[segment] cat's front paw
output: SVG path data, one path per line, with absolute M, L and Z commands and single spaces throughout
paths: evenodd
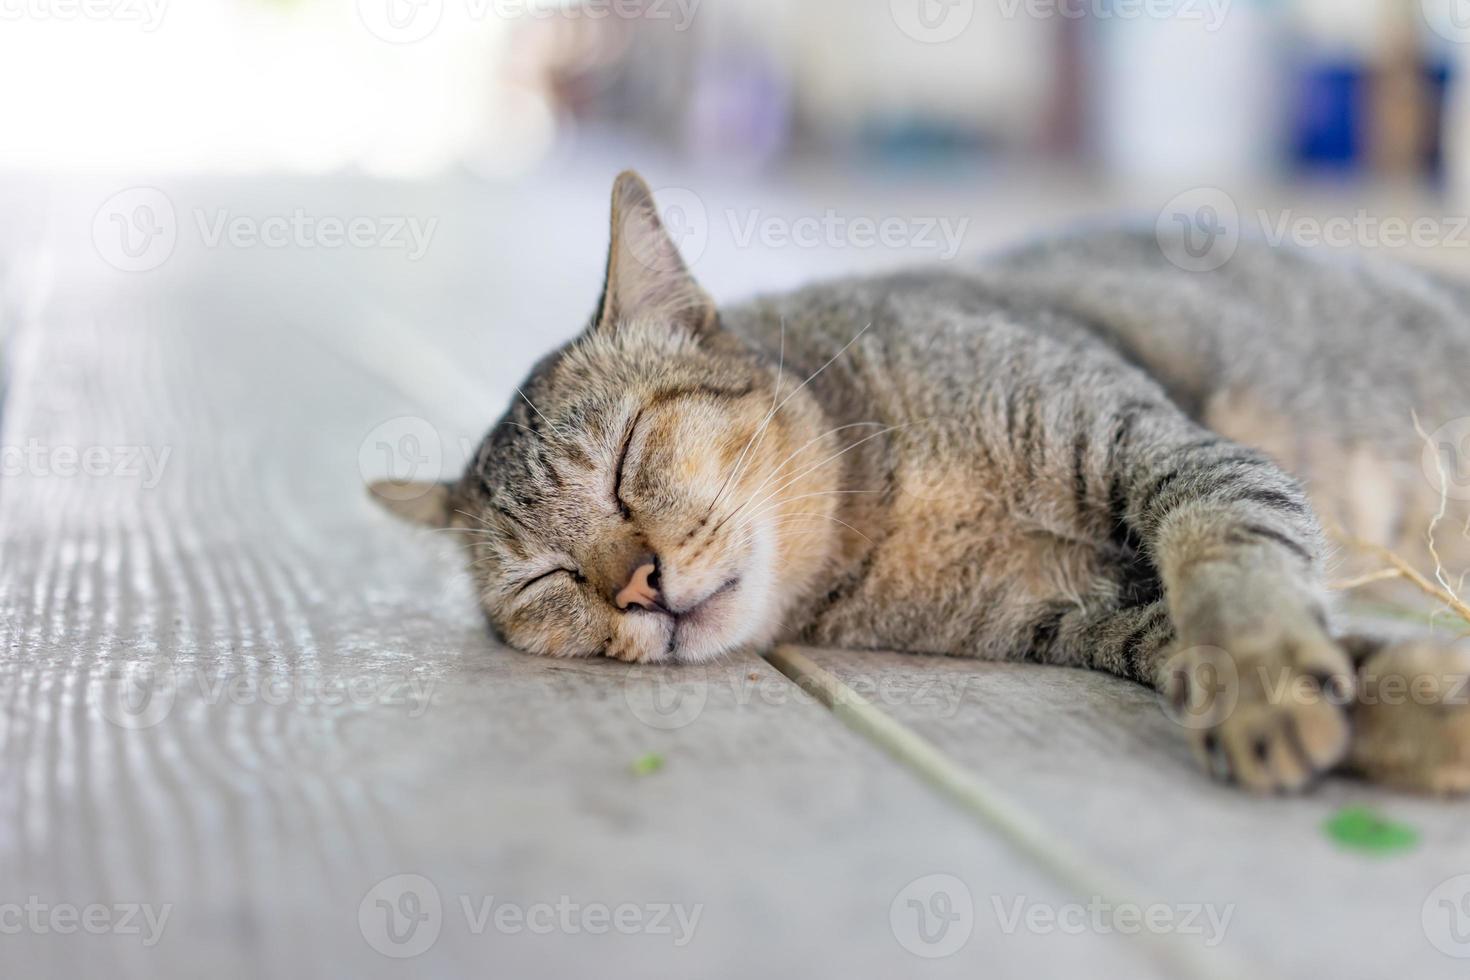
M 1234 634 L 1225 645 L 1185 646 L 1167 662 L 1162 683 L 1171 717 L 1185 727 L 1195 755 L 1210 775 L 1257 792 L 1289 792 L 1301 790 L 1322 774 L 1341 764 L 1349 749 L 1353 685 L 1350 661 L 1340 648 L 1311 620 L 1289 625 L 1258 622 L 1255 629 Z
M 1470 793 L 1470 652 L 1429 641 L 1413 641 L 1385 647 L 1364 661 L 1358 672 L 1358 699 L 1352 711 L 1354 730 L 1349 758 L 1350 767 L 1371 780 L 1414 791 L 1445 795 Z

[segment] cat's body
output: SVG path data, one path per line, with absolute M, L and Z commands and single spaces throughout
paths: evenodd
M 717 311 L 685 270 L 640 179 L 626 174 L 614 190 L 614 234 L 603 300 L 586 334 L 538 364 L 459 482 L 445 486 L 379 488 L 397 510 L 419 521 L 462 529 L 488 618 L 509 643 L 540 654 L 686 662 L 790 638 L 827 645 L 1040 661 L 1101 669 L 1159 687 L 1171 700 L 1205 767 L 1255 788 L 1293 789 L 1344 761 L 1377 778 L 1435 790 L 1470 788 L 1470 707 L 1447 703 L 1467 665 L 1452 651 L 1425 645 L 1392 646 L 1330 635 L 1321 523 L 1307 496 L 1344 532 L 1389 545 L 1425 527 L 1438 499 L 1422 474 L 1413 411 L 1433 427 L 1458 415 L 1457 380 L 1470 370 L 1470 289 L 1407 270 L 1369 272 L 1246 246 L 1219 272 L 1197 275 L 1170 266 L 1154 238 L 1111 232 L 1031 247 L 977 266 L 830 283 Z M 1382 674 L 1427 676 L 1433 696 L 1391 705 L 1363 694 Z
M 847 532 L 851 562 L 834 577 L 834 591 L 791 626 L 812 642 L 973 655 L 1045 657 L 1045 651 L 1025 648 L 1025 630 L 995 628 L 1006 619 L 1029 621 L 1024 603 L 1066 603 L 1111 579 L 1146 592 L 1152 572 L 1119 535 L 1123 516 L 1108 499 L 1110 426 L 1141 402 L 1193 439 L 1188 423 L 1268 455 L 1302 483 L 1318 516 L 1346 536 L 1418 555 L 1440 495 L 1424 471 L 1415 415 L 1428 430 L 1465 414 L 1470 400 L 1456 379 L 1470 376 L 1470 286 L 1395 264 L 1365 265 L 1247 244 L 1217 273 L 1197 274 L 1171 265 L 1153 234 L 1101 230 L 1008 252 L 970 269 L 948 267 L 826 283 L 722 310 L 725 327 L 774 358 L 784 339 L 787 367 L 804 379 L 845 346 L 845 353 L 809 383 L 834 426 L 872 421 L 901 430 L 857 447 L 846 458 L 845 489 L 880 490 L 843 500 L 838 516 L 889 547 L 871 547 Z M 1463 552 L 1459 534 L 1441 535 L 1444 553 Z M 1317 553 L 1315 533 L 1298 542 Z

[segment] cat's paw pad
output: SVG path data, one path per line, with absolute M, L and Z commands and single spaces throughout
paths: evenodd
M 1214 777 L 1262 793 L 1299 791 L 1340 763 L 1348 752 L 1353 685 L 1346 656 L 1324 635 L 1296 637 L 1243 637 L 1230 653 L 1218 646 L 1189 647 L 1172 657 L 1165 668 L 1164 689 L 1171 717 L 1187 729 L 1190 744 L 1201 765 Z
M 1354 732 L 1349 757 L 1351 767 L 1369 779 L 1413 791 L 1453 796 L 1470 792 L 1470 652 L 1429 641 L 1415 641 L 1388 646 L 1368 658 L 1358 670 L 1359 698 L 1353 709 Z

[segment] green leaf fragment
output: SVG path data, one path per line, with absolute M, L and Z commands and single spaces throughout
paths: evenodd
M 643 776 L 650 775 L 662 769 L 664 762 L 664 757 L 657 753 L 647 753 L 634 761 L 630 767 L 634 775 Z
M 1418 843 L 1419 835 L 1415 829 L 1382 816 L 1368 807 L 1353 806 L 1344 808 L 1324 823 L 1323 828 L 1328 837 L 1345 849 L 1371 854 L 1390 854 L 1411 849 Z

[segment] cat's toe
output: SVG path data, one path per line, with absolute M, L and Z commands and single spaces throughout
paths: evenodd
M 1347 658 L 1324 637 L 1302 637 L 1292 642 L 1240 643 L 1237 655 L 1213 646 L 1189 648 L 1170 660 L 1164 683 L 1172 717 L 1187 728 L 1194 753 L 1207 774 L 1260 793 L 1296 792 L 1305 788 L 1324 773 L 1340 765 L 1349 750 L 1351 726 L 1348 712 L 1354 689 L 1347 675 Z
M 1413 791 L 1442 795 L 1458 795 L 1470 792 L 1470 652 L 1425 640 L 1388 646 L 1365 661 L 1359 670 L 1359 698 L 1353 709 L 1354 732 L 1349 760 L 1350 768 L 1371 780 Z
M 1218 727 L 1194 733 L 1195 752 L 1210 775 L 1259 793 L 1299 792 L 1342 760 L 1349 741 L 1348 721 L 1343 709 L 1324 700 L 1309 704 L 1282 706 L 1267 702 L 1242 704 Z

